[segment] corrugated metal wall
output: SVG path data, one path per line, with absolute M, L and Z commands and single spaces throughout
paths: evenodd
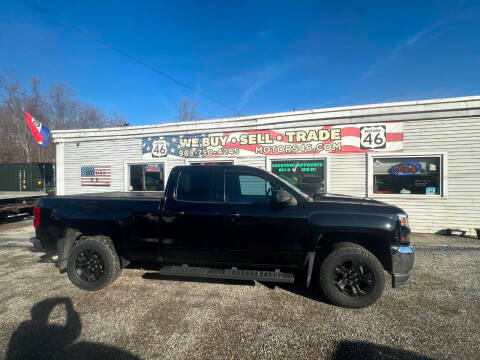
M 327 192 L 334 194 L 344 194 L 353 196 L 366 197 L 366 176 L 367 172 L 366 167 L 366 158 L 365 154 L 339 154 L 337 155 L 330 155 L 327 160 L 327 167 L 330 172 L 329 181 L 327 185 Z
M 126 138 L 122 139 L 117 139 L 85 142 L 73 143 L 64 143 L 64 195 L 74 194 L 99 192 L 124 191 L 124 162 L 140 162 L 142 158 L 141 149 L 141 139 L 137 138 Z M 81 167 L 89 165 L 111 165 L 111 186 L 81 186 Z
M 236 165 L 244 165 L 257 167 L 262 169 L 266 169 L 266 159 L 263 157 L 256 156 L 253 156 L 249 157 L 245 157 L 237 158 L 235 164 Z
M 381 199 L 387 202 L 397 205 L 406 210 L 409 215 L 412 228 L 416 231 L 423 232 L 435 232 L 441 229 L 450 228 L 458 228 L 469 231 L 474 234 L 473 229 L 480 227 L 480 144 L 479 140 L 480 134 L 480 121 L 475 118 L 466 118 L 449 121 L 441 120 L 424 120 L 404 122 L 404 152 L 412 153 L 419 152 L 425 153 L 444 152 L 448 154 L 448 162 L 444 170 L 447 182 L 447 193 L 445 197 L 441 198 L 407 199 Z

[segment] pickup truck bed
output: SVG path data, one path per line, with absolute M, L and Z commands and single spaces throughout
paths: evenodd
M 91 199 L 98 200 L 109 199 L 118 201 L 136 199 L 157 201 L 161 200 L 164 196 L 164 192 L 106 192 L 104 193 L 86 193 L 73 195 L 59 196 L 55 197 L 58 199 Z

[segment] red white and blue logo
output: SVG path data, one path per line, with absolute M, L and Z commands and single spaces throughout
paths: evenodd
M 25 112 L 26 122 L 30 129 L 34 138 L 37 142 L 39 144 L 43 147 L 47 147 L 50 136 L 50 130 L 45 126 L 41 123 L 33 118 L 28 112 Z
M 393 175 L 400 176 L 408 176 L 416 174 L 421 173 L 422 169 L 422 164 L 416 161 L 406 161 L 408 162 L 403 162 L 394 166 L 391 168 L 391 172 Z

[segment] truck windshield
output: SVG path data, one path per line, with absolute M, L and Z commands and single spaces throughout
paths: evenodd
M 288 188 L 294 191 L 298 194 L 302 196 L 304 198 L 308 200 L 312 200 L 312 197 L 305 193 L 297 186 L 292 183 L 287 181 L 281 177 L 275 174 L 270 172 L 270 174 L 274 176 L 277 179 L 282 182 L 282 184 L 286 186 Z

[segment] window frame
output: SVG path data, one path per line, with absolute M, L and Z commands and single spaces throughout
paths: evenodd
M 184 203 L 205 204 L 223 204 L 225 203 L 225 199 L 223 197 L 222 201 L 218 201 L 206 200 L 207 201 L 201 200 L 190 200 L 178 199 L 177 193 L 178 189 L 178 184 L 180 180 L 182 173 L 186 171 L 183 168 L 178 175 L 177 179 L 176 180 L 175 187 L 173 195 L 173 199 L 177 202 Z M 215 176 L 211 176 L 212 180 L 210 186 L 210 195 L 211 197 L 214 192 L 214 182 Z M 223 184 L 224 185 L 224 189 L 225 189 L 225 185 Z
M 224 196 L 224 204 L 233 204 L 254 205 L 252 204 L 259 205 L 270 205 L 270 202 L 264 203 L 265 202 L 260 203 L 256 202 L 240 202 L 228 201 L 227 199 L 226 184 L 227 184 L 226 177 L 227 173 L 237 174 L 239 178 L 241 175 L 247 176 L 253 176 L 258 177 L 269 183 L 272 190 L 272 194 L 270 196 L 274 195 L 273 194 L 273 189 L 277 186 L 269 179 L 258 174 L 247 172 L 249 171 L 240 171 L 242 170 L 235 171 L 231 171 L 225 170 L 223 173 Z
M 233 173 L 241 175 L 255 176 L 263 179 L 264 180 L 269 182 L 273 191 L 274 188 L 278 188 L 277 180 L 269 178 L 269 176 L 263 176 L 257 173 L 242 169 L 230 169 L 223 171 L 223 184 L 224 196 L 224 200 L 223 204 L 246 205 L 253 205 L 251 204 L 260 205 L 270 205 L 270 203 L 265 203 L 243 202 L 237 202 L 227 201 L 226 184 L 226 173 Z M 298 196 L 292 195 L 296 198 Z
M 273 173 L 272 168 L 272 161 L 309 161 L 324 160 L 324 194 L 328 193 L 330 182 L 330 173 L 328 164 L 329 162 L 329 155 L 315 155 L 311 157 L 307 157 L 304 155 L 282 155 L 280 156 L 271 156 L 266 158 L 267 164 L 267 168 L 269 172 Z
M 447 177 L 448 171 L 448 156 L 446 152 L 410 152 L 382 153 L 376 152 L 378 153 L 367 153 L 367 197 L 381 199 L 391 199 L 395 198 L 402 199 L 447 199 L 448 197 Z M 410 158 L 414 159 L 420 157 L 438 157 L 440 160 L 440 185 L 441 187 L 439 195 L 415 194 L 377 194 L 373 192 L 374 179 L 373 164 L 375 159 L 380 158 L 394 159 L 395 158 Z
M 167 161 L 147 161 L 134 161 L 124 162 L 124 192 L 141 193 L 149 192 L 158 193 L 164 193 L 166 185 L 168 178 L 166 178 L 167 170 Z M 157 165 L 158 164 L 163 166 L 164 189 L 160 191 L 148 191 L 130 190 L 130 165 L 145 165 L 147 164 L 153 164 Z

